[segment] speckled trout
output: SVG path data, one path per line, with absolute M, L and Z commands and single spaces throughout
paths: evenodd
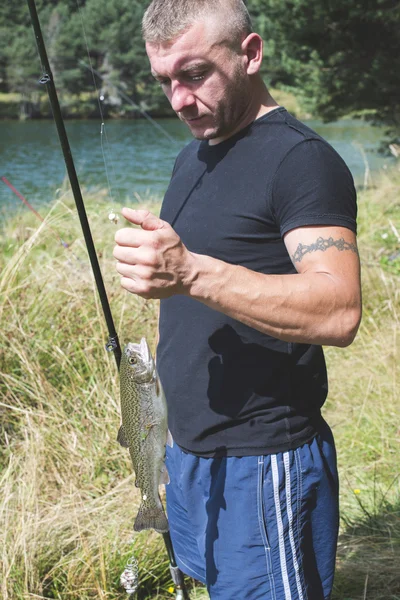
M 168 473 L 165 466 L 165 448 L 168 436 L 167 417 L 167 410 L 165 398 L 152 355 L 146 340 L 142 338 L 140 344 L 128 343 L 123 352 L 120 367 L 120 393 L 122 424 L 118 434 L 118 441 L 124 448 L 128 446 L 136 477 L 136 486 L 141 490 L 142 500 L 134 525 L 134 530 L 139 531 L 152 528 L 161 533 L 168 532 L 168 524 L 159 495 L 158 489 L 159 485 L 169 483 Z

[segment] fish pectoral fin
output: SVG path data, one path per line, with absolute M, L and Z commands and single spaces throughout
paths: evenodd
M 166 465 L 164 464 L 162 469 L 160 475 L 159 485 L 167 485 L 170 483 L 170 479 L 168 471 Z
M 129 444 L 127 440 L 123 426 L 122 424 L 118 432 L 117 438 L 117 442 L 123 447 L 128 448 L 129 446 Z
M 168 428 L 167 437 L 167 443 L 172 449 L 174 442 L 171 433 Z

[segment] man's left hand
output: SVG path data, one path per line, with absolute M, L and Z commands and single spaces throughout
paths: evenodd
M 141 229 L 128 228 L 120 229 L 115 236 L 116 245 L 113 254 L 118 261 L 116 268 L 121 277 L 121 286 L 128 291 L 147 299 L 159 299 L 186 293 L 189 285 L 193 260 L 193 256 L 184 245 L 179 237 L 170 225 L 148 211 L 123 208 L 122 215 L 130 222 L 141 227 Z

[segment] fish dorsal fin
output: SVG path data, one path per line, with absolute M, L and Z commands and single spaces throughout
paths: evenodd
M 169 474 L 167 468 L 165 464 L 164 463 L 160 474 L 159 486 L 160 485 L 167 485 L 170 483 L 170 479 Z
M 129 444 L 127 440 L 123 426 L 122 424 L 118 432 L 117 438 L 117 442 L 123 447 L 128 448 L 129 446 Z

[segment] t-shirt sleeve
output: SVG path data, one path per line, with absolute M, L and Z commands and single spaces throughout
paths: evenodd
M 317 225 L 343 226 L 356 232 L 356 220 L 357 214 L 356 193 L 352 176 L 347 166 L 337 152 L 328 144 L 322 140 L 312 139 L 302 141 L 292 148 L 282 161 L 276 172 L 273 183 L 271 193 L 272 210 L 282 236 L 289 231 L 298 227 Z

